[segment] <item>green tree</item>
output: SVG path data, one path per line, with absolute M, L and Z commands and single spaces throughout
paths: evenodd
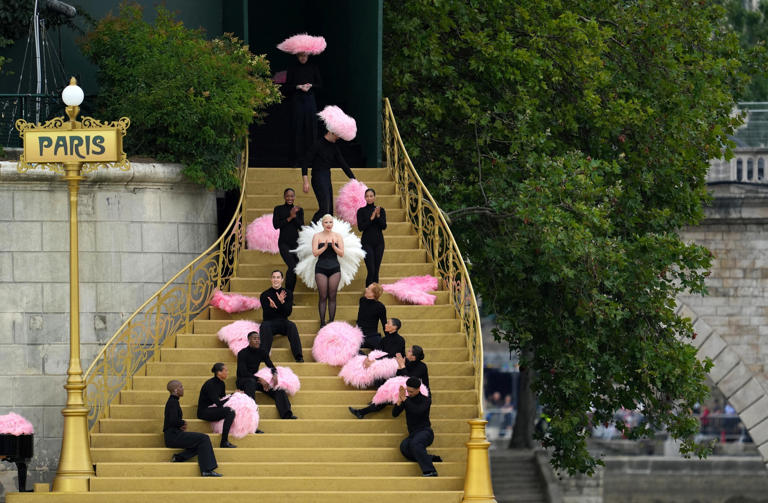
M 725 10 L 708 2 L 677 0 L 606 1 L 391 0 L 385 9 L 384 84 L 412 159 L 443 208 L 447 209 L 458 241 L 472 265 L 471 274 L 487 311 L 496 313 L 499 326 L 496 336 L 521 352 L 524 372 L 550 420 L 548 432 L 537 434 L 545 446 L 553 448 L 553 465 L 571 472 L 591 473 L 598 462 L 585 449 L 591 424 L 612 422 L 615 409 L 642 407 L 649 424 L 626 433 L 632 438 L 650 434 L 652 427 L 663 427 L 682 442 L 684 452 L 705 455 L 708 447 L 692 443 L 698 424 L 689 410 L 708 393 L 703 382 L 710 362 L 699 363 L 688 341 L 695 336 L 690 321 L 675 315 L 675 296 L 682 291 L 705 293 L 704 281 L 712 256 L 706 248 L 682 242 L 676 231 L 701 219 L 708 160 L 729 153 L 728 136 L 740 120 L 729 113 L 747 81 L 744 71 L 753 62 L 740 50 L 737 37 L 725 28 Z M 515 431 L 526 433 L 532 424 L 518 424 Z
M 765 50 L 765 44 L 768 37 L 768 1 L 760 0 L 755 9 L 745 7 L 745 0 L 719 0 L 727 11 L 727 17 L 726 26 L 738 34 L 741 47 L 746 51 L 753 51 L 759 53 Z M 765 71 L 765 66 L 757 64 L 750 68 L 749 72 L 752 77 L 748 87 L 737 97 L 740 101 L 768 101 L 768 76 Z
M 155 156 L 159 159 L 184 163 L 186 175 L 194 182 L 213 188 L 231 189 L 239 185 L 236 169 L 236 160 L 243 146 L 243 140 L 250 124 L 262 117 L 267 106 L 280 100 L 279 88 L 272 81 L 268 62 L 264 56 L 255 55 L 237 39 L 229 35 L 208 41 L 201 30 L 191 30 L 175 19 L 168 9 L 159 6 L 154 24 L 143 21 L 141 8 L 134 4 L 121 4 L 119 16 L 106 16 L 82 43 L 85 54 L 97 65 L 100 88 L 98 99 L 99 113 L 106 117 L 128 116 L 133 121 L 125 141 L 126 153 Z

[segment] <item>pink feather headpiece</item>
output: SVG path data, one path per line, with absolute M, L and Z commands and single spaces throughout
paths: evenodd
M 292 54 L 306 53 L 312 55 L 316 55 L 322 53 L 325 49 L 327 45 L 323 36 L 311 36 L 305 33 L 295 35 L 288 38 L 276 46 L 278 49 L 284 52 Z
M 9 434 L 14 436 L 27 435 L 32 435 L 34 431 L 33 425 L 25 418 L 15 413 L 12 412 L 8 414 L 0 416 L 0 434 Z
M 325 124 L 327 130 L 337 135 L 345 141 L 351 141 L 356 137 L 357 128 L 355 119 L 344 113 L 338 106 L 332 105 L 327 105 L 322 111 L 317 114 Z

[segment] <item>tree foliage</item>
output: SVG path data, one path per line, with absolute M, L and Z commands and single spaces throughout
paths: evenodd
M 744 0 L 719 0 L 724 6 L 727 12 L 727 26 L 738 34 L 741 47 L 746 51 L 751 51 L 761 55 L 766 49 L 765 44 L 768 37 L 768 1 L 760 0 L 754 9 L 746 7 Z M 765 70 L 765 65 L 757 64 L 748 70 L 752 77 L 750 84 L 737 98 L 741 101 L 768 101 L 768 76 Z
M 100 113 L 105 117 L 129 116 L 132 122 L 125 144 L 127 153 L 154 156 L 159 159 L 180 162 L 185 165 L 185 173 L 192 181 L 212 188 L 229 189 L 237 186 L 236 160 L 243 146 L 243 139 L 251 122 L 261 117 L 265 107 L 280 100 L 279 88 L 271 81 L 269 64 L 265 57 L 252 54 L 239 40 L 229 35 L 208 41 L 201 30 L 188 29 L 163 7 L 159 7 L 154 25 L 143 21 L 141 8 L 134 4 L 122 4 L 119 15 L 105 17 L 83 41 L 83 51 L 97 65 L 100 88 L 98 99 Z
M 553 448 L 553 465 L 569 471 L 591 473 L 598 462 L 585 449 L 590 424 L 611 422 L 615 409 L 642 407 L 650 425 L 626 433 L 641 437 L 662 426 L 683 442 L 684 452 L 705 455 L 707 448 L 692 443 L 698 425 L 689 410 L 708 393 L 703 381 L 710 362 L 700 363 L 688 341 L 695 336 L 690 321 L 675 315 L 675 296 L 681 292 L 705 293 L 704 280 L 712 257 L 708 249 L 681 241 L 676 231 L 701 219 L 708 160 L 729 151 L 728 137 L 740 119 L 730 116 L 734 98 L 746 85 L 745 69 L 752 63 L 740 49 L 736 36 L 725 28 L 725 9 L 709 2 L 674 0 L 609 1 L 391 0 L 385 8 L 384 89 L 391 98 L 401 133 L 416 167 L 451 218 L 453 230 L 472 267 L 470 272 L 487 311 L 496 313 L 499 326 L 496 336 L 529 356 L 521 365 L 536 372 L 533 388 L 551 421 L 542 443 Z

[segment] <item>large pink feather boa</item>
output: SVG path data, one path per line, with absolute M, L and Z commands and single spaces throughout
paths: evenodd
M 244 393 L 240 392 L 228 395 L 229 398 L 225 405 L 234 410 L 236 415 L 234 420 L 230 429 L 230 434 L 236 438 L 241 438 L 256 431 L 259 423 L 259 417 L 258 406 L 253 399 Z M 214 433 L 222 433 L 224 420 L 220 420 L 212 423 L 212 429 Z
M 434 305 L 437 296 L 427 293 L 429 291 L 434 291 L 438 289 L 438 279 L 429 275 L 424 276 L 412 276 L 403 278 L 392 284 L 382 284 L 382 289 L 404 302 L 420 305 Z
M 389 379 L 379 387 L 371 401 L 377 405 L 388 403 L 396 404 L 399 398 L 400 389 L 406 387 L 407 376 L 396 376 Z M 419 390 L 423 396 L 429 396 L 428 388 L 422 383 Z
M 250 320 L 238 320 L 223 327 L 218 331 L 217 335 L 220 340 L 226 343 L 235 356 L 244 348 L 248 345 L 247 334 L 253 331 L 258 332 L 260 325 Z
M 355 179 L 353 179 L 340 188 L 338 194 L 335 204 L 336 213 L 339 218 L 346 221 L 355 226 L 357 225 L 357 211 L 362 207 L 366 206 L 365 193 L 368 188 L 365 184 Z
M 15 413 L 12 412 L 5 415 L 0 415 L 0 434 L 9 434 L 15 436 L 26 435 L 30 435 L 34 434 L 33 424 L 23 417 Z
M 274 389 L 279 389 L 283 390 L 288 394 L 292 396 L 296 394 L 300 389 L 300 381 L 297 375 L 288 367 L 276 366 L 277 374 L 277 383 Z M 271 368 L 264 367 L 255 374 L 254 375 L 263 379 L 271 386 L 272 378 Z
M 363 333 L 358 327 L 354 327 L 345 322 L 338 321 L 334 321 L 319 330 L 313 344 L 312 353 L 315 361 L 335 366 L 342 366 L 356 355 L 362 343 L 363 337 Z
M 253 221 L 246 227 L 246 240 L 248 249 L 253 249 L 272 254 L 279 254 L 278 242 L 279 236 L 279 230 L 273 227 L 273 214 L 264 214 Z
M 398 364 L 395 358 L 388 358 L 376 359 L 388 354 L 380 350 L 375 350 L 366 355 L 359 355 L 354 357 L 344 365 L 338 375 L 343 379 L 345 383 L 357 388 L 366 388 L 370 386 L 378 379 L 390 378 L 395 375 L 398 369 Z M 372 364 L 367 368 L 364 365 L 365 360 L 371 360 Z
M 238 294 L 226 293 L 216 289 L 210 302 L 211 306 L 215 307 L 228 313 L 236 313 L 261 308 L 260 299 L 253 297 L 246 296 Z

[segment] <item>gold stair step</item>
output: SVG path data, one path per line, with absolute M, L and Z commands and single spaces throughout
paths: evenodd
M 161 361 L 175 362 L 204 362 L 209 360 L 212 364 L 216 362 L 235 362 L 235 355 L 227 347 L 220 348 L 161 348 Z M 424 352 L 429 355 L 429 361 L 461 361 L 467 359 L 467 351 L 463 348 L 437 348 L 425 347 Z M 271 357 L 276 366 L 278 361 L 289 366 L 302 365 L 294 362 L 292 354 L 288 348 L 272 347 L 271 352 Z M 310 347 L 303 347 L 303 356 L 306 362 L 311 362 L 315 361 Z
M 280 189 L 274 184 L 266 184 L 257 180 L 246 181 L 246 189 L 248 195 L 268 195 L 276 199 L 274 205 L 284 203 L 283 192 L 287 187 Z M 395 194 L 395 185 L 393 181 L 381 180 L 367 185 L 375 190 L 378 197 L 384 195 L 391 195 Z M 305 194 L 300 187 L 293 187 L 297 191 L 296 200 L 301 206 L 301 202 L 308 203 L 311 201 L 316 201 L 313 190 Z M 332 180 L 334 199 L 338 196 L 339 191 L 350 179 L 343 180 Z
M 454 334 L 409 334 L 406 343 L 407 347 L 413 345 L 419 345 L 423 347 L 435 347 L 439 345 L 444 348 L 449 347 L 466 348 L 465 335 L 458 333 Z M 219 340 L 215 334 L 208 334 L 197 333 L 193 334 L 180 334 L 176 336 L 176 348 L 217 348 L 224 347 L 224 343 Z M 275 336 L 272 348 L 285 348 L 289 347 L 289 342 L 287 338 L 283 336 Z M 300 334 L 300 338 L 303 347 L 311 347 L 316 334 Z
M 425 249 L 386 249 L 383 258 L 383 264 L 396 263 L 427 263 L 427 253 Z M 240 264 L 268 264 L 276 267 L 281 266 L 286 267 L 279 254 L 270 254 L 262 252 L 258 250 L 243 250 L 240 256 Z M 268 287 L 268 282 L 266 282 L 264 289 Z M 360 267 L 364 267 L 363 263 Z
M 415 318 L 450 318 L 456 315 L 453 306 L 447 304 L 426 306 L 402 304 L 387 306 L 387 316 L 401 319 L 405 327 L 407 320 Z M 236 320 L 240 319 L 261 320 L 263 311 L 259 309 L 231 314 L 213 307 L 210 312 L 210 320 Z M 318 316 L 317 305 L 294 305 L 290 319 L 295 322 L 303 320 L 312 320 Z M 336 314 L 336 320 L 356 320 L 358 312 L 358 305 L 337 305 Z
M 405 319 L 401 320 L 403 324 L 401 331 L 401 335 L 405 338 L 407 343 L 409 333 L 422 333 L 426 332 L 433 333 L 454 333 L 459 331 L 460 327 L 460 320 L 456 319 Z M 208 334 L 217 333 L 223 327 L 231 323 L 231 320 L 195 320 L 193 324 L 193 332 Z M 320 327 L 318 320 L 308 320 L 292 319 L 297 326 L 299 333 L 317 333 Z M 340 318 L 339 321 L 353 321 L 356 317 L 356 311 L 355 316 L 350 320 L 344 320 Z
M 177 378 L 183 379 L 187 376 L 199 377 L 212 375 L 210 371 L 213 362 L 148 362 L 145 367 L 147 376 L 162 376 L 168 379 Z M 466 361 L 460 362 L 432 362 L 427 360 L 430 377 L 439 376 L 473 376 L 474 369 L 471 363 Z M 339 368 L 316 362 L 307 362 L 300 364 L 292 363 L 291 368 L 300 378 L 304 376 L 337 376 Z
M 353 291 L 345 289 L 337 293 L 337 306 L 358 306 L 359 299 L 362 295 L 362 292 Z M 317 291 L 314 290 L 294 291 L 294 301 L 295 305 L 316 305 L 318 297 Z M 401 301 L 385 291 L 379 300 L 387 307 L 397 305 L 411 305 L 413 304 Z M 436 296 L 435 305 L 444 305 L 450 303 L 449 291 L 439 290 L 430 293 Z M 258 298 L 262 292 L 268 288 L 269 285 L 265 279 L 263 290 L 234 292 L 235 293 Z M 285 270 L 285 264 L 282 269 L 275 267 L 275 269 Z
M 265 214 L 272 214 L 275 206 L 279 205 L 283 201 L 281 199 L 270 206 L 258 207 L 250 207 L 246 209 L 246 222 L 249 223 L 255 219 Z M 304 209 L 305 215 L 305 224 L 307 224 L 317 210 L 317 205 L 314 200 L 314 196 L 311 196 L 311 200 L 302 198 L 298 200 L 300 206 Z M 387 218 L 387 222 L 406 222 L 406 210 L 402 208 L 385 208 Z
M 292 167 L 249 167 L 248 180 L 266 180 L 268 184 L 280 187 L 280 193 L 282 196 L 282 190 L 290 186 L 296 190 L 301 191 L 301 183 L 284 187 L 280 185 L 286 181 L 293 181 L 302 182 L 301 168 Z M 368 184 L 369 181 L 392 181 L 388 168 L 374 167 L 366 167 L 353 170 L 355 175 L 362 181 Z M 340 170 L 331 170 L 331 177 L 332 181 L 349 181 L 348 177 Z
M 274 207 L 283 201 L 282 194 L 282 189 L 276 194 L 266 194 L 246 195 L 246 208 Z M 298 201 L 300 205 L 305 208 L 305 222 L 311 219 L 313 215 L 317 210 L 317 203 L 313 194 L 310 190 L 310 193 L 305 195 L 303 193 Z M 390 194 L 386 195 L 377 195 L 376 202 L 387 210 L 390 208 L 401 208 L 401 199 L 399 195 Z
M 433 273 L 433 265 L 424 263 L 382 263 L 380 270 L 380 277 L 397 278 L 401 278 L 409 276 L 421 276 Z M 254 278 L 269 278 L 273 270 L 279 268 L 279 265 L 275 267 L 269 264 L 250 265 L 241 263 L 238 267 L 238 276 Z M 364 281 L 367 272 L 364 264 L 361 264 L 356 273 L 356 278 L 361 275 Z

